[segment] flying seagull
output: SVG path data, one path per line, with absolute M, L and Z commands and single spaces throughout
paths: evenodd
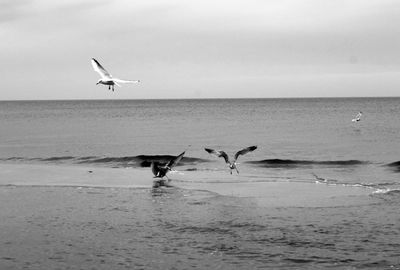
M 229 159 L 228 155 L 224 151 L 205 148 L 205 152 L 206 151 L 210 154 L 212 154 L 218 157 L 223 157 L 225 161 L 228 165 L 230 169 L 230 174 L 232 174 L 232 171 L 234 168 L 239 175 L 239 171 L 238 171 L 236 162 L 239 156 L 242 155 L 247 154 L 247 153 L 255 150 L 256 148 L 257 150 L 257 146 L 250 146 L 239 151 L 235 154 L 234 159 L 232 162 Z
M 92 58 L 91 63 L 93 67 L 94 71 L 95 71 L 100 74 L 101 77 L 96 84 L 101 84 L 108 85 L 108 89 L 110 90 L 112 86 L 112 91 L 114 91 L 114 84 L 120 87 L 122 86 L 118 83 L 137 83 L 141 81 L 139 80 L 122 80 L 117 78 L 113 78 L 111 74 L 103 67 L 101 65 L 96 59 Z
M 152 161 L 151 166 L 152 171 L 154 175 L 154 178 L 160 178 L 160 180 L 156 180 L 154 184 L 154 187 L 159 187 L 157 186 L 165 185 L 165 181 L 163 179 L 164 175 L 167 178 L 169 182 L 171 180 L 165 175 L 174 168 L 180 161 L 183 157 L 185 153 L 185 151 L 179 155 L 173 158 L 166 164 L 160 164 L 160 163 L 156 161 Z
M 362 112 L 360 111 L 356 116 L 353 120 L 352 118 L 352 122 L 357 122 L 361 120 Z

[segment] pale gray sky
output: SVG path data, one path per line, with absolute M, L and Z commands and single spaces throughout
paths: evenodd
M 17 99 L 91 99 L 114 98 L 132 99 L 151 98 L 197 98 L 284 97 L 377 96 L 400 96 L 400 1 L 396 0 L 212 0 L 195 1 L 191 0 L 96 1 L 92 0 L 0 0 L 0 69 L 1 75 L 0 100 Z M 115 76 L 125 79 L 140 79 L 142 84 L 126 85 L 112 93 L 104 86 L 95 85 L 99 77 L 93 70 L 90 63 L 92 56 Z

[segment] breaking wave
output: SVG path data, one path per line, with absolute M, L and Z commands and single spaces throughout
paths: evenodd
M 116 167 L 149 167 L 153 161 L 159 162 L 161 164 L 165 164 L 176 156 L 170 155 L 143 155 L 118 157 L 106 156 L 85 156 L 81 157 L 71 156 L 35 157 L 18 157 L 0 158 L 0 162 L 35 162 L 76 164 L 88 164 L 109 166 Z M 265 168 L 273 168 L 292 169 L 308 167 L 315 167 L 319 166 L 324 167 L 341 167 L 367 165 L 372 163 L 368 161 L 356 160 L 313 160 L 279 159 L 262 159 L 264 160 L 247 161 L 243 161 L 243 163 Z M 215 160 L 192 157 L 183 157 L 178 166 L 190 165 L 192 166 L 204 163 L 215 162 Z M 384 164 L 384 166 L 391 168 L 396 172 L 400 172 L 400 161 Z M 196 170 L 196 168 L 191 169 Z
M 400 161 L 395 161 L 397 162 L 393 162 L 386 165 L 391 168 L 396 172 L 400 172 Z
M 387 195 L 400 196 L 400 189 L 396 189 L 387 188 L 383 189 L 378 189 L 372 193 L 376 194 L 383 194 Z
M 83 157 L 63 156 L 44 158 L 32 158 L 18 157 L 4 158 L 0 159 L 0 161 L 23 162 L 35 162 L 58 163 L 87 164 L 93 164 L 109 166 L 116 167 L 150 167 L 152 161 L 156 161 L 160 163 L 166 163 L 175 157 L 171 155 L 140 155 L 136 156 L 114 157 L 103 157 L 91 156 Z M 202 162 L 207 162 L 208 160 L 198 158 L 188 157 L 183 157 L 183 158 L 178 165 L 195 165 Z
M 256 165 L 263 167 L 274 168 L 293 168 L 301 166 L 351 166 L 367 164 L 370 163 L 366 161 L 354 160 L 341 160 L 327 161 L 305 160 L 280 159 L 264 159 L 266 160 L 252 161 L 248 161 L 244 163 Z

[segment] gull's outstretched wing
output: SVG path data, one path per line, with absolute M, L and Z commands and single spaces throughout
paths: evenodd
M 234 161 L 236 161 L 240 155 L 242 155 L 247 154 L 247 153 L 255 150 L 256 148 L 257 150 L 257 146 L 252 146 L 245 148 L 237 152 L 234 157 Z
M 92 58 L 91 63 L 93 67 L 94 70 L 98 73 L 99 73 L 102 78 L 107 79 L 111 79 L 112 77 L 112 75 L 105 69 L 101 66 L 101 65 L 96 59 Z
M 210 154 L 212 154 L 218 157 L 223 157 L 225 161 L 225 162 L 229 164 L 230 162 L 229 163 L 229 158 L 227 154 L 223 151 L 219 151 L 212 149 L 205 148 L 205 152 L 206 151 Z
M 172 168 L 176 166 L 180 161 L 183 157 L 185 153 L 186 152 L 182 152 L 182 153 L 173 159 L 168 162 L 166 166 L 168 168 L 171 170 L 172 170 Z
M 113 78 L 113 81 L 117 83 L 138 83 L 141 81 L 139 80 L 124 80 L 116 78 Z

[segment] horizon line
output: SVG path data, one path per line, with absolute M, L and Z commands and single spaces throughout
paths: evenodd
M 221 97 L 187 98 L 136 98 L 138 99 L 132 98 L 109 98 L 111 99 L 105 98 L 95 99 L 85 98 L 55 99 L 0 99 L 0 102 L 16 102 L 21 101 L 19 102 L 48 101 L 123 101 L 121 100 L 131 101 L 138 100 L 136 101 L 154 100 L 158 100 L 156 101 L 163 100 L 244 100 L 267 99 L 353 99 L 376 98 L 400 98 L 400 96 L 329 96 L 327 97 L 316 96 L 312 97 L 241 97 L 235 97 L 229 98 Z

